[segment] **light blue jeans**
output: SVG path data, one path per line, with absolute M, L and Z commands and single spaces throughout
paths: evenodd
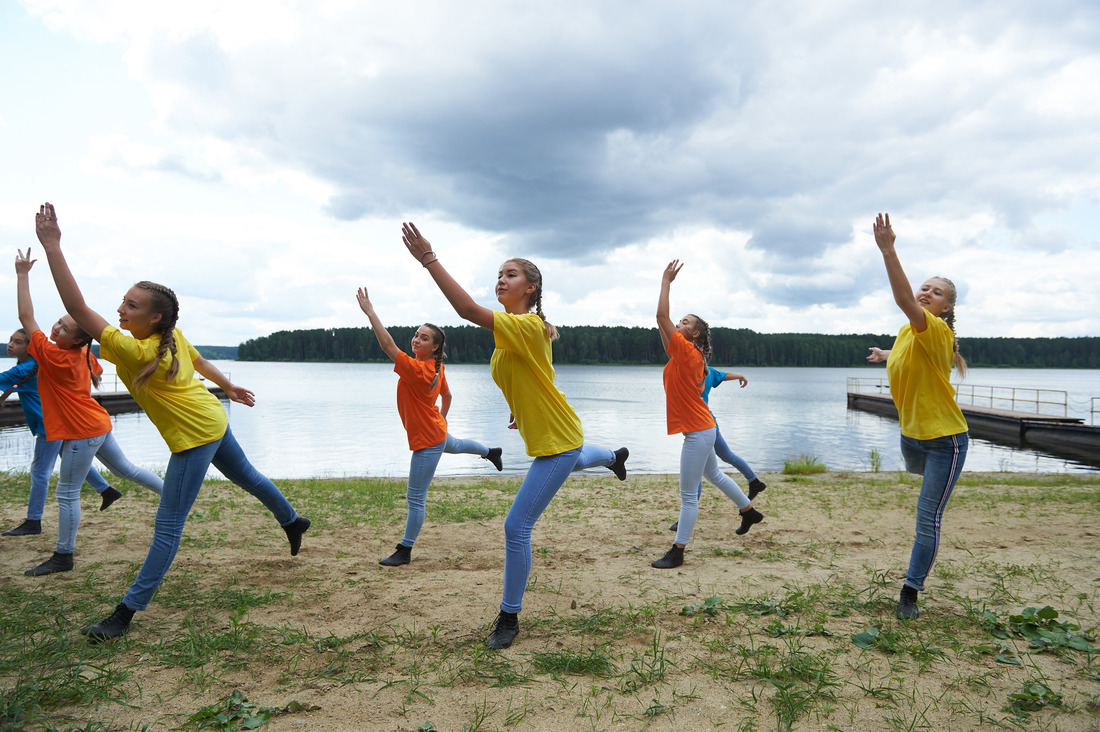
M 586 453 L 593 462 L 589 467 L 599 464 L 601 448 L 583 447 L 554 455 L 535 457 L 505 519 L 505 555 L 503 593 L 500 609 L 507 612 L 517 613 L 521 612 L 523 596 L 530 573 L 532 560 L 531 535 L 534 525 L 570 474 L 576 467 Z
M 968 432 L 923 441 L 901 435 L 901 450 L 907 471 L 923 476 L 917 509 L 916 536 L 906 577 L 904 584 L 921 591 L 935 561 L 940 541 L 942 516 L 962 469 L 968 448 Z
M 490 449 L 475 441 L 455 438 L 448 433 L 445 440 L 437 445 L 413 451 L 410 463 L 410 469 L 406 495 L 408 511 L 404 536 L 399 544 L 412 548 L 425 520 L 427 493 L 442 454 L 474 454 L 485 457 Z
M 163 483 L 155 474 L 130 462 L 122 452 L 112 432 L 108 432 L 97 437 L 69 440 L 64 440 L 60 451 L 61 463 L 58 482 L 55 491 L 59 506 L 58 539 L 55 551 L 62 554 L 72 554 L 75 549 L 75 541 L 81 517 L 79 495 L 80 487 L 90 471 L 93 458 L 97 458 L 112 473 L 118 477 L 139 484 L 160 495 Z
M 41 521 L 48 494 L 49 478 L 52 473 L 64 441 L 58 440 L 51 441 L 40 435 L 36 435 L 32 462 L 30 470 L 30 491 L 28 501 L 27 520 Z M 85 480 L 97 493 L 101 493 L 111 486 L 96 469 L 90 467 Z
M 675 543 L 687 546 L 690 541 L 698 515 L 698 506 L 701 482 L 703 478 L 717 487 L 741 509 L 749 507 L 750 501 L 733 480 L 719 470 L 714 448 L 717 428 L 710 428 L 705 430 L 683 433 L 684 440 L 681 452 L 679 485 L 681 501 L 681 506 Z
M 164 489 L 155 520 L 154 535 L 145 561 L 123 600 L 124 605 L 134 610 L 144 610 L 152 598 L 173 560 L 180 543 L 185 522 L 201 488 L 208 469 L 211 463 L 228 479 L 258 499 L 274 516 L 281 526 L 287 526 L 298 518 L 297 513 L 273 483 L 252 466 L 227 426 L 226 434 L 213 442 L 171 455 L 165 474 Z
M 715 454 L 720 459 L 728 463 L 744 476 L 746 480 L 751 481 L 757 478 L 756 474 L 746 462 L 732 451 L 724 439 L 717 425 L 714 447 Z M 702 481 L 700 480 L 698 491 L 700 498 L 702 489 Z

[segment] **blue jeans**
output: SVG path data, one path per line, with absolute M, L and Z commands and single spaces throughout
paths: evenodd
M 942 515 L 963 467 L 968 447 L 968 432 L 929 440 L 918 440 L 902 435 L 901 448 L 907 471 L 924 476 L 917 508 L 916 536 L 911 555 L 910 563 L 904 584 L 921 591 L 935 561 L 940 540 Z
M 408 511 L 404 536 L 399 544 L 412 548 L 425 520 L 427 493 L 442 454 L 475 454 L 485 457 L 488 453 L 488 448 L 476 441 L 457 439 L 448 433 L 445 440 L 437 445 L 413 451 L 410 464 L 410 469 L 406 495 Z
M 123 600 L 126 606 L 135 610 L 145 610 L 171 564 L 179 547 L 185 522 L 201 488 L 208 468 L 212 464 L 228 479 L 258 499 L 275 517 L 281 526 L 287 526 L 298 518 L 297 513 L 273 483 L 253 467 L 228 428 L 219 440 L 171 455 L 165 474 L 163 494 L 156 515 L 153 539 L 145 561 Z
M 741 509 L 749 507 L 750 501 L 733 480 L 720 471 L 713 446 L 718 428 L 710 428 L 705 430 L 683 433 L 684 441 L 681 452 L 680 467 L 680 488 L 681 506 L 675 543 L 687 546 L 689 542 L 698 516 L 698 507 L 701 481 L 702 477 L 717 487 Z
M 530 573 L 532 560 L 531 535 L 534 525 L 575 467 L 584 448 L 579 448 L 555 455 L 535 457 L 505 519 L 505 555 L 503 593 L 500 610 L 519 614 L 522 608 L 522 599 Z
M 602 467 L 609 468 L 615 462 L 616 458 L 614 452 L 608 449 L 589 445 L 581 445 L 580 452 L 577 461 L 573 469 L 574 472 L 593 467 Z
M 81 517 L 79 494 L 81 485 L 88 475 L 93 458 L 97 458 L 116 476 L 139 484 L 160 495 L 162 482 L 153 473 L 130 462 L 122 452 L 111 431 L 102 435 L 90 438 L 64 440 L 60 451 L 61 463 L 56 491 L 59 509 L 57 553 L 72 554 L 75 549 L 75 541 Z
M 757 477 L 755 473 L 745 461 L 733 452 L 726 442 L 720 431 L 720 428 L 716 425 L 716 432 L 714 446 L 714 450 L 717 457 L 731 465 L 749 481 L 755 480 Z M 700 480 L 698 491 L 700 498 L 702 489 L 702 481 Z
M 42 436 L 36 435 L 33 457 L 30 472 L 30 491 L 28 501 L 27 520 L 41 521 L 49 489 L 49 478 L 52 473 L 61 449 L 63 441 L 59 440 L 49 441 Z M 90 467 L 85 480 L 98 494 L 110 487 L 108 483 L 96 469 Z

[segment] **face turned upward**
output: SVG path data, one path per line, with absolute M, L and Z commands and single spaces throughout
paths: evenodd
M 956 296 L 954 287 L 942 278 L 933 277 L 923 283 L 915 292 L 915 296 L 919 304 L 933 315 L 938 317 L 942 316 L 953 308 Z
M 411 345 L 413 353 L 418 360 L 429 360 L 434 358 L 439 343 L 433 330 L 425 324 L 419 327 L 413 336 Z
M 686 339 L 693 344 L 695 340 L 699 335 L 698 326 L 696 318 L 691 315 L 686 315 L 676 324 L 675 329 Z
M 61 317 L 54 325 L 51 330 L 51 339 L 58 347 L 66 350 L 83 347 L 89 340 L 87 334 L 79 328 L 71 316 L 67 314 Z
M 502 265 L 498 273 L 498 281 L 495 290 L 498 302 L 502 304 L 507 312 L 514 313 L 528 313 L 530 296 L 536 291 L 536 285 L 528 281 L 527 276 L 518 263 L 509 260 Z
M 155 324 L 161 320 L 162 314 L 154 312 L 151 292 L 133 285 L 127 292 L 117 310 L 119 317 L 119 327 L 130 332 L 137 339 L 147 338 L 155 332 Z
M 29 339 L 23 332 L 17 331 L 12 334 L 7 344 L 6 352 L 8 356 L 14 357 L 21 360 L 25 358 L 28 354 L 27 350 L 29 343 Z

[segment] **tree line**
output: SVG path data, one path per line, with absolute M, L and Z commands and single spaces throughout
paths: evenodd
M 847 367 L 865 365 L 869 346 L 890 347 L 894 334 L 858 334 L 836 335 L 792 333 L 766 334 L 750 330 L 714 327 L 711 336 L 713 351 L 711 363 L 717 366 Z M 282 331 L 241 343 L 237 349 L 237 360 L 307 362 L 388 362 L 370 327 L 345 328 Z M 960 338 L 960 350 L 972 367 L 1054 368 L 1100 368 L 1100 337 L 1072 338 Z M 613 326 L 560 326 L 561 339 L 553 343 L 554 361 L 559 364 L 615 364 L 632 365 L 663 364 L 666 359 L 656 328 Z M 446 327 L 446 350 L 448 363 L 487 364 L 495 347 L 492 333 L 475 325 Z M 406 351 L 417 326 L 398 326 L 387 328 L 398 344 Z

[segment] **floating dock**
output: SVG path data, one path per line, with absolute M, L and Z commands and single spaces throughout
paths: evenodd
M 110 392 L 92 392 L 91 396 L 96 401 L 111 415 L 139 411 L 143 411 L 128 391 L 114 391 Z M 23 412 L 21 407 L 16 399 L 9 398 L 0 408 L 0 426 L 21 425 L 25 423 Z M 209 391 L 221 400 L 227 399 L 223 389 L 212 384 L 208 384 Z
M 1035 393 L 1033 398 L 1023 398 L 1016 393 L 1024 390 L 1002 387 L 969 386 L 957 395 L 970 400 L 987 400 L 992 404 L 1016 405 L 1023 403 L 1035 406 L 1036 412 L 960 403 L 958 403 L 973 436 L 1015 447 L 1026 447 L 1073 459 L 1100 467 L 1100 425 L 1086 424 L 1082 418 L 1040 413 L 1039 408 L 1066 410 L 1066 401 L 1051 400 L 1051 390 L 1025 390 Z M 849 378 L 847 396 L 847 407 L 897 419 L 897 411 L 885 380 Z M 1012 393 L 999 394 L 998 389 Z

